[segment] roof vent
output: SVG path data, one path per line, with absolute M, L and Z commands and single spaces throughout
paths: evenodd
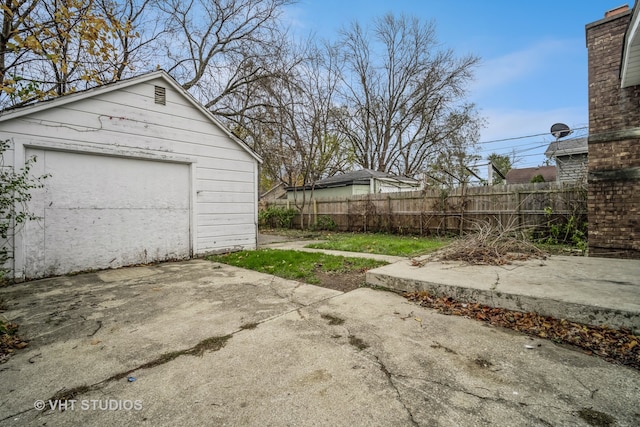
M 164 87 L 159 86 L 155 86 L 154 90 L 155 102 L 156 104 L 165 105 L 166 105 L 166 88 Z

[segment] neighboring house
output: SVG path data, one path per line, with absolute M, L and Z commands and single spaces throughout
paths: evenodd
M 367 169 L 337 175 L 317 181 L 313 186 L 309 185 L 296 187 L 287 187 L 287 200 L 294 200 L 296 199 L 301 200 L 306 191 L 306 201 L 311 197 L 311 191 L 313 187 L 313 197 L 316 199 L 323 199 L 337 197 L 348 197 L 356 195 L 360 195 L 376 193 L 383 193 L 421 190 L 421 182 L 411 178 L 395 176 L 384 172 L 375 171 Z
M 92 269 L 102 269 L 174 259 L 185 259 L 191 256 L 242 248 L 255 248 L 257 243 L 258 183 L 259 157 L 226 129 L 201 105 L 163 70 L 2 113 L 0 117 L 0 138 L 12 140 L 12 152 L 5 153 L 16 168 L 24 166 L 26 158 L 36 156 L 37 160 L 32 169 L 33 176 L 49 174 L 43 189 L 35 189 L 28 207 L 41 220 L 27 222 L 15 236 L 13 270 L 17 279 L 42 277 Z
M 521 184 L 530 183 L 533 178 L 541 174 L 545 182 L 555 182 L 557 178 L 557 171 L 555 166 L 541 166 L 537 167 L 514 169 L 510 169 L 506 176 L 506 184 Z
M 286 188 L 287 188 L 285 184 L 281 182 L 270 189 L 264 193 L 260 195 L 260 201 L 271 202 L 275 200 L 285 198 L 287 192 Z
M 563 140 L 559 140 L 551 143 L 545 152 L 546 157 L 555 159 L 557 170 L 557 181 L 561 183 L 565 183 L 586 182 L 588 165 L 588 150 L 587 137 Z
M 589 118 L 588 224 L 589 255 L 640 259 L 640 37 L 640 7 L 637 1 L 632 11 L 625 6 L 607 12 L 604 18 L 586 26 L 586 41 L 588 52 Z

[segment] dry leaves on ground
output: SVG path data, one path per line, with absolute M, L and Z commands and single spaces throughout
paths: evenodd
M 18 325 L 14 323 L 6 323 L 0 320 L 0 363 L 5 362 L 12 354 L 17 349 L 21 349 L 27 346 L 29 344 L 20 338 L 17 334 Z
M 457 315 L 488 322 L 493 325 L 504 327 L 559 343 L 570 344 L 581 348 L 588 354 L 592 354 L 602 357 L 607 360 L 640 369 L 640 337 L 632 334 L 630 330 L 624 329 L 612 329 L 605 326 L 591 326 L 540 315 L 532 312 L 521 312 L 499 308 L 491 307 L 477 303 L 465 303 L 457 301 L 449 297 L 435 297 L 424 291 L 405 294 L 406 298 L 423 306 L 435 309 L 444 314 L 451 315 Z

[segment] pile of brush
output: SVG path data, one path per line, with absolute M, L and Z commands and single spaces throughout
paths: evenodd
M 461 261 L 478 265 L 503 265 L 510 264 L 514 261 L 522 261 L 532 259 L 547 259 L 548 253 L 538 248 L 528 240 L 526 231 L 510 225 L 503 226 L 486 223 L 476 223 L 476 231 L 465 235 L 444 248 L 418 260 L 413 260 L 412 264 L 418 266 L 433 261 Z

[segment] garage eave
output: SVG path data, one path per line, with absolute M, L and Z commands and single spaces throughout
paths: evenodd
M 639 9 L 636 3 L 633 10 L 633 14 L 626 33 L 624 42 L 620 78 L 621 76 L 621 87 L 624 88 L 632 86 L 640 85 L 640 39 L 639 30 L 640 24 Z
M 214 117 L 212 113 L 202 106 L 198 101 L 164 70 L 159 70 L 153 72 L 107 84 L 75 93 L 65 95 L 26 106 L 7 110 L 0 112 L 0 123 L 52 108 L 61 106 L 102 94 L 111 92 L 156 79 L 162 79 L 175 90 L 183 95 L 190 103 L 210 120 L 230 138 L 259 163 L 263 163 L 262 158 L 255 152 L 243 141 L 237 137 L 225 126 Z

